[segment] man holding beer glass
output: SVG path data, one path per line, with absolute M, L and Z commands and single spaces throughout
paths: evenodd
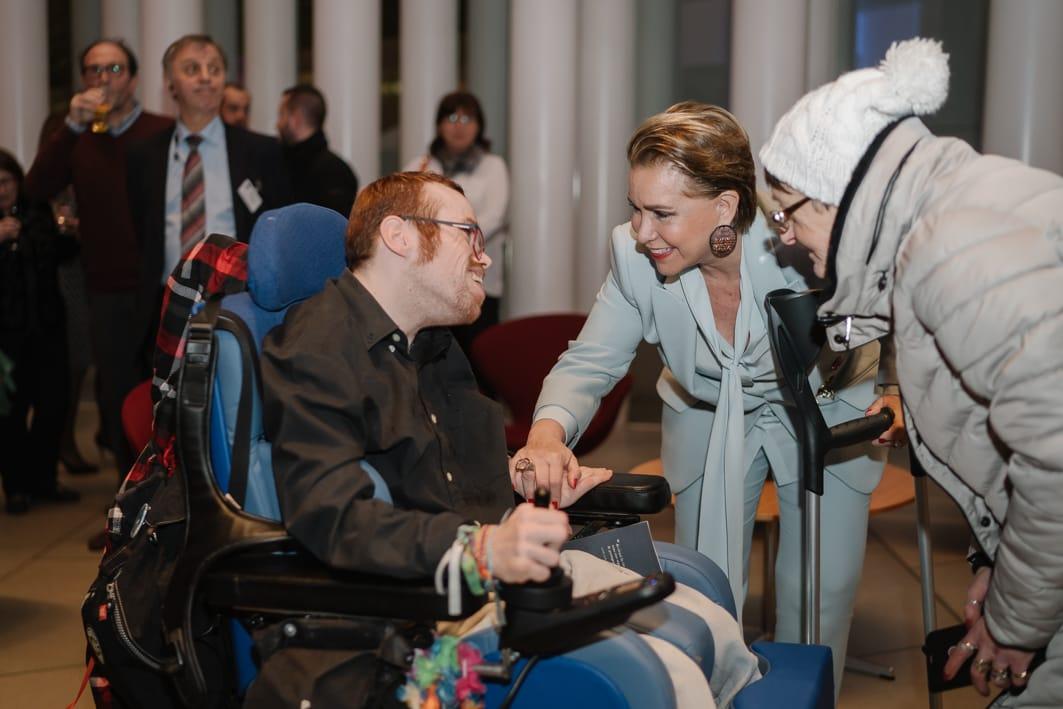
M 120 39 L 100 39 L 84 49 L 80 61 L 83 90 L 72 97 L 65 128 L 56 131 L 45 142 L 26 177 L 25 190 L 31 199 L 46 202 L 72 183 L 78 208 L 82 264 L 85 270 L 93 360 L 97 366 L 102 425 L 107 440 L 114 451 L 119 478 L 126 474 L 136 452 L 128 450 L 122 431 L 120 413 L 125 394 L 150 373 L 150 317 L 140 302 L 144 284 L 142 251 L 130 218 L 126 179 L 126 153 L 129 146 L 172 127 L 173 120 L 144 111 L 135 98 L 138 65 L 135 56 Z

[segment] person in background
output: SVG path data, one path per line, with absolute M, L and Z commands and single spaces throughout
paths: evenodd
M 126 172 L 126 152 L 132 144 L 168 130 L 173 124 L 171 119 L 144 111 L 135 98 L 138 75 L 137 57 L 121 40 L 101 39 L 87 46 L 80 58 L 83 90 L 71 98 L 65 126 L 46 139 L 26 177 L 25 191 L 31 202 L 48 202 L 72 184 L 77 204 L 82 263 L 85 276 L 92 359 L 96 366 L 97 392 L 104 438 L 113 451 L 120 481 L 137 455 L 126 444 L 121 421 L 121 409 L 125 396 L 140 381 L 150 376 L 153 334 L 143 310 L 140 286 L 144 277 L 144 250 L 131 221 Z M 90 547 L 102 548 L 104 537 L 102 531 L 90 540 Z
M 79 244 L 76 250 L 57 265 L 58 284 L 64 300 L 67 342 L 69 379 L 67 416 L 60 445 L 59 460 L 70 475 L 94 474 L 100 470 L 97 465 L 86 460 L 80 453 L 76 439 L 77 422 L 81 389 L 89 368 L 92 364 L 91 349 L 82 346 L 91 339 L 84 272 L 78 258 Z M 50 200 L 58 231 L 63 235 L 78 239 L 78 223 L 76 201 L 72 185 L 67 187 Z M 37 151 L 42 150 L 53 134 L 65 128 L 65 113 L 53 113 L 43 122 Z
M 327 107 L 324 97 L 316 87 L 306 84 L 299 84 L 285 90 L 278 106 L 277 131 L 282 143 L 285 161 L 293 183 L 294 201 L 312 203 L 332 209 L 349 217 L 358 188 L 357 177 L 345 161 L 329 150 L 323 130 Z
M 0 150 L 0 349 L 10 361 L 14 389 L 9 410 L 0 417 L 0 473 L 3 483 L 6 513 L 16 515 L 26 513 L 32 501 L 77 502 L 80 494 L 57 483 L 58 449 L 66 417 L 68 377 L 64 306 L 57 282 L 57 263 L 68 253 L 77 252 L 73 238 L 60 236 L 48 204 L 29 201 L 23 191 L 24 174 L 15 157 L 5 150 Z M 31 424 L 26 424 L 32 409 Z
M 158 317 L 162 287 L 179 260 L 210 234 L 226 234 L 248 243 L 254 222 L 262 213 L 290 202 L 291 191 L 278 140 L 223 123 L 219 116 L 227 61 L 220 47 L 207 35 L 186 35 L 173 42 L 164 54 L 162 63 L 167 85 L 177 105 L 178 119 L 173 129 L 158 134 L 131 149 L 128 156 L 128 186 L 134 223 L 144 251 L 142 293 L 154 319 Z
M 979 692 L 1002 691 L 993 707 L 1063 707 L 1063 399 L 1063 177 L 999 156 L 982 156 L 962 140 L 933 135 L 918 117 L 934 113 L 944 104 L 949 88 L 948 58 L 937 41 L 917 38 L 892 45 L 880 66 L 851 72 L 803 96 L 779 121 L 760 155 L 773 196 L 788 215 L 781 237 L 809 251 L 818 274 L 828 279 L 829 295 L 818 311 L 829 323 L 827 341 L 836 349 L 853 348 L 876 338 L 891 337 L 896 351 L 897 373 L 916 458 L 964 512 L 976 541 L 970 560 L 974 574 L 963 608 L 968 632 L 950 654 L 944 676 L 953 677 L 971 656 L 970 677 Z M 1031 664 L 1038 648 L 1047 648 L 1042 665 Z
M 523 481 L 526 495 L 543 483 L 563 499 L 580 470 L 572 449 L 606 393 L 625 374 L 641 341 L 656 345 L 665 366 L 656 388 L 662 399 L 662 458 L 664 473 L 676 495 L 676 542 L 704 553 L 726 571 L 741 617 L 756 508 L 769 472 L 776 484 L 780 511 L 780 545 L 776 561 L 777 641 L 799 642 L 801 612 L 801 529 L 799 453 L 782 380 L 770 347 L 764 301 L 767 293 L 780 288 L 807 289 L 803 275 L 783 263 L 778 241 L 757 209 L 754 164 L 746 133 L 731 114 L 719 107 L 686 101 L 648 119 L 633 135 L 628 146 L 630 222 L 615 227 L 611 239 L 612 267 L 584 327 L 543 383 L 526 446 L 513 456 L 532 460 L 536 473 Z M 884 472 L 884 451 L 868 445 L 834 452 L 826 459 L 822 520 L 822 639 L 833 650 L 835 691 L 840 689 L 853 605 L 863 566 L 870 495 Z M 829 426 L 900 404 L 894 396 L 875 397 L 878 344 L 849 355 L 826 354 L 809 380 Z M 877 444 L 898 444 L 904 439 L 899 422 Z
M 507 234 L 506 218 L 509 200 L 509 180 L 507 166 L 501 157 L 490 152 L 491 141 L 485 137 L 486 120 L 479 101 L 473 94 L 461 91 L 448 94 L 442 98 L 437 109 L 435 122 L 437 133 L 426 154 L 409 163 L 405 169 L 409 171 L 430 171 L 448 177 L 461 186 L 475 210 L 486 237 L 486 252 L 496 266 L 488 271 L 485 282 L 486 298 L 479 318 L 470 325 L 454 328 L 455 337 L 466 352 L 474 337 L 481 331 L 499 322 L 501 302 L 504 291 L 504 251 Z
M 242 85 L 236 82 L 227 82 L 224 87 L 220 115 L 223 122 L 231 126 L 248 129 L 249 117 L 251 102 L 251 95 Z

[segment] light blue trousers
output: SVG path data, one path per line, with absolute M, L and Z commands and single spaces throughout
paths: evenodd
M 821 575 L 821 643 L 832 647 L 836 698 L 840 689 L 855 596 L 863 568 L 870 495 L 855 491 L 830 474 L 825 474 L 820 517 Z M 802 527 L 800 482 L 777 487 L 780 511 L 780 540 L 776 564 L 776 618 L 775 639 L 784 642 L 800 642 L 802 561 L 801 554 Z M 743 544 L 745 581 L 743 587 L 748 590 L 749 560 L 758 501 L 769 470 L 767 457 L 760 450 L 747 470 L 744 488 Z M 695 549 L 702 487 L 699 479 L 676 496 L 676 544 Z M 726 559 L 712 559 L 724 567 Z

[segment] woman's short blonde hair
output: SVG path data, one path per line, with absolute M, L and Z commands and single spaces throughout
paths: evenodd
M 756 174 L 748 136 L 731 113 L 719 107 L 694 101 L 685 101 L 672 106 L 664 112 L 650 117 L 636 131 L 629 142 L 628 157 L 630 167 L 669 164 L 689 178 L 693 193 L 689 195 L 715 198 L 724 191 L 733 190 L 739 195 L 739 201 L 732 227 L 740 233 L 745 233 L 753 223 L 756 212 Z

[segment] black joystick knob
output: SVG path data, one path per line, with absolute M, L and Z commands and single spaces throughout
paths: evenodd
M 571 580 L 559 568 L 554 566 L 548 579 L 542 582 L 529 582 L 518 585 L 506 585 L 501 590 L 501 597 L 515 607 L 531 610 L 548 611 L 571 606 L 572 590 Z M 547 488 L 539 485 L 534 492 L 533 503 L 536 508 L 549 508 L 551 496 Z

